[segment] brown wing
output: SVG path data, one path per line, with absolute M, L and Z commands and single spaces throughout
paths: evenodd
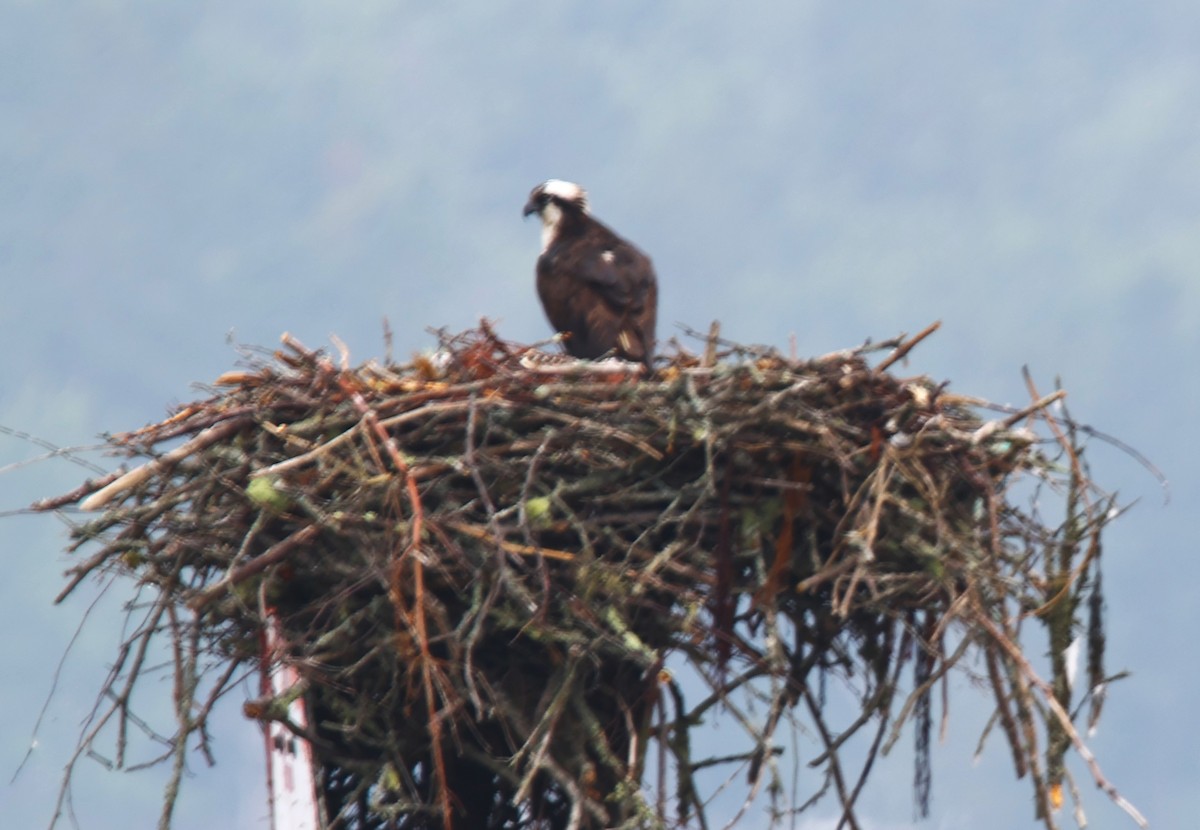
M 605 351 L 614 350 L 621 358 L 651 364 L 655 335 L 657 300 L 657 282 L 651 260 L 630 244 L 622 242 L 600 252 L 599 256 L 588 257 L 580 269 L 579 276 L 584 283 L 598 294 L 601 302 L 592 304 L 588 318 L 589 329 L 594 332 L 593 339 L 605 345 Z
M 604 238 L 545 252 L 538 262 L 538 291 L 547 315 L 555 329 L 569 334 L 566 343 L 567 351 L 576 357 L 593 358 L 612 352 L 625 359 L 651 364 L 656 324 L 657 288 L 652 262 L 634 247 L 611 234 Z

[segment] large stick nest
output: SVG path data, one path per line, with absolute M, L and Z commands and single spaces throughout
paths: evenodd
M 678 347 L 651 378 L 619 362 L 579 363 L 502 341 L 486 327 L 442 340 L 439 352 L 404 365 L 338 362 L 286 338 L 282 349 L 218 380 L 209 398 L 184 406 L 163 422 L 110 439 L 113 450 L 139 460 L 134 468 L 37 506 L 101 511 L 75 527 L 75 548 L 99 547 L 73 569 L 64 596 L 89 574 L 110 574 L 137 587 L 137 616 L 81 743 L 82 753 L 117 723 L 116 764 L 123 764 L 133 687 L 149 668 L 155 637 L 168 643 L 177 723 L 171 742 L 174 767 L 163 816 L 168 825 L 188 743 L 208 752 L 208 717 L 215 701 L 251 673 L 286 664 L 301 678 L 288 692 L 247 702 L 249 717 L 284 723 L 313 746 L 326 822 L 344 828 L 575 828 L 711 826 L 714 791 L 739 784 L 723 822 L 762 796 L 769 814 L 780 821 L 830 791 L 852 828 L 856 798 L 878 753 L 889 749 L 906 721 L 915 727 L 917 809 L 928 809 L 932 694 L 953 666 L 971 674 L 994 700 L 993 728 L 1008 742 L 1016 773 L 1032 780 L 1035 811 L 1050 828 L 1063 792 L 1075 789 L 1062 759 L 1074 743 L 1094 778 L 1136 817 L 1104 779 L 1072 725 L 1065 653 L 1079 629 L 1088 630 L 1088 689 L 1103 681 L 1099 538 L 1114 505 L 1087 481 L 1072 422 L 1051 408 L 1059 391 L 1016 413 L 949 393 L 931 379 L 889 373 L 920 336 L 802 361 L 709 338 L 700 357 Z M 1052 659 L 1044 682 L 1021 650 L 1022 622 L 1044 623 Z M 822 692 L 827 675 L 843 679 L 860 716 L 833 724 Z M 1065 518 L 1051 524 L 1016 501 L 1061 492 Z M 812 751 L 790 759 L 781 730 L 807 723 Z M 698 751 L 717 711 L 728 713 L 721 753 Z M 814 766 L 807 793 L 790 789 L 787 763 Z M 297 696 L 307 703 L 307 726 L 288 713 Z M 279 641 L 264 653 L 263 636 L 273 624 Z M 1049 427 L 1046 439 L 1029 429 L 1035 419 Z

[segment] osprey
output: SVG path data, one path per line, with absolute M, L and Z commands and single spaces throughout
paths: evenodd
M 552 327 L 566 335 L 565 348 L 572 356 L 594 359 L 610 352 L 624 359 L 651 365 L 654 350 L 657 307 L 657 281 L 650 258 L 589 214 L 586 193 L 578 184 L 553 179 L 534 187 L 524 208 L 525 217 L 536 212 L 543 222 L 542 249 L 536 268 L 537 292 Z

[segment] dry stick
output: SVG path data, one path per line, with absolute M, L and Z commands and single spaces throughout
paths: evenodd
M 532 374 L 550 376 L 574 376 L 627 374 L 632 376 L 636 376 L 644 371 L 643 365 L 639 363 L 632 363 L 617 359 L 590 361 L 575 360 L 562 363 L 550 364 L 543 364 L 523 361 L 521 369 Z
M 71 778 L 75 765 L 86 751 L 90 751 L 92 743 L 116 712 L 118 707 L 114 704 L 104 713 L 90 730 L 82 737 L 65 767 L 63 776 L 55 804 L 55 809 L 49 825 L 52 830 L 57 824 L 63 812 L 65 804 L 69 800 Z
M 849 617 L 850 606 L 854 599 L 861 576 L 868 570 L 867 563 L 875 561 L 875 544 L 878 534 L 878 527 L 887 493 L 887 487 L 893 475 L 894 467 L 890 462 L 890 453 L 886 451 L 880 460 L 878 467 L 868 476 L 874 501 L 870 513 L 870 517 L 865 532 L 863 551 L 864 555 L 857 556 L 858 566 L 854 571 L 850 583 L 836 612 L 841 618 Z M 868 486 L 865 481 L 862 488 Z M 871 579 L 868 572 L 866 578 Z
M 412 530 L 409 544 L 393 564 L 392 584 L 389 591 L 398 615 L 407 616 L 403 610 L 399 568 L 403 559 L 410 558 L 413 563 L 415 619 L 416 634 L 421 654 L 421 674 L 429 720 L 430 739 L 435 781 L 439 782 L 439 798 L 445 830 L 453 830 L 453 818 L 446 772 L 438 698 L 433 681 L 433 657 L 430 651 L 425 610 L 425 593 L 424 568 L 421 556 L 407 556 L 419 547 L 423 535 L 424 513 L 415 479 L 409 473 L 408 466 L 395 442 L 366 403 L 360 393 L 355 392 L 352 399 L 362 415 L 364 425 L 378 438 L 403 480 L 412 513 Z
M 352 438 L 359 430 L 359 423 L 336 436 L 319 444 L 313 449 L 296 456 L 291 457 L 271 465 L 250 472 L 250 478 L 259 478 L 265 476 L 275 475 L 312 462 L 325 455 Z
M 1036 672 L 1018 647 L 996 627 L 995 623 L 981 610 L 975 620 L 990 633 L 994 640 L 1018 667 L 1029 682 L 1041 692 L 1048 706 L 1070 738 L 1076 751 L 1087 765 L 1097 786 L 1105 792 L 1111 800 L 1131 817 L 1139 827 L 1148 828 L 1149 823 L 1136 808 L 1122 796 L 1113 784 L 1105 777 L 1094 756 L 1074 727 L 1070 717 L 1054 695 L 1053 690 Z
M 860 775 L 850 795 L 851 804 L 856 803 L 858 798 L 866 784 L 869 773 L 876 759 L 887 728 L 887 723 L 892 701 L 892 694 L 898 685 L 900 673 L 906 661 L 898 656 L 891 679 L 885 681 L 886 697 L 877 705 L 882 708 L 878 730 L 870 747 Z M 903 654 L 905 646 L 902 642 L 896 653 Z
M 92 723 L 91 727 L 82 734 L 74 752 L 65 767 L 55 806 L 55 810 L 49 825 L 52 830 L 57 824 L 69 796 L 72 773 L 76 764 L 85 752 L 90 752 L 96 738 L 114 716 L 120 712 L 122 719 L 126 716 L 127 699 L 122 699 L 110 694 L 119 672 L 127 659 L 130 651 L 132 638 L 122 644 L 119 657 L 110 668 L 109 675 L 104 684 L 92 710 L 85 720 L 85 724 Z M 145 650 L 144 641 L 157 624 L 158 617 L 164 609 L 163 604 L 156 604 L 154 622 L 142 635 L 143 645 L 136 659 L 139 665 Z M 101 707 L 101 701 L 107 697 L 114 702 L 101 714 L 97 715 Z
M 768 673 L 767 667 L 760 663 L 754 663 L 746 671 L 730 680 L 726 680 L 719 688 L 714 688 L 709 696 L 685 713 L 685 720 L 690 723 L 699 723 L 706 712 L 718 704 L 725 703 L 729 693 Z M 690 661 L 695 669 L 702 674 L 703 666 L 698 664 L 694 659 Z M 682 705 L 682 696 L 678 701 Z
M 527 545 L 533 547 L 534 538 L 529 525 L 527 508 L 529 497 L 539 465 L 552 441 L 557 438 L 558 430 L 551 428 L 546 431 L 529 462 L 520 494 L 518 498 L 518 524 Z M 553 592 L 550 572 L 543 555 L 538 557 L 537 566 L 541 582 L 542 598 L 541 607 L 544 612 L 549 606 Z
M 808 767 L 816 769 L 824 763 L 848 740 L 856 735 L 858 731 L 878 713 L 879 708 L 887 702 L 890 708 L 890 702 L 884 699 L 894 694 L 896 684 L 894 680 L 890 685 L 886 684 L 881 684 L 862 707 L 858 717 L 834 737 L 829 745 L 818 755 L 807 762 Z M 897 668 L 897 674 L 902 666 L 904 661 L 898 661 Z M 884 747 L 884 754 L 889 751 L 890 747 Z M 886 722 L 881 725 L 886 728 Z
M 156 601 L 146 625 L 134 636 L 139 642 L 123 688 L 115 697 L 114 703 L 119 709 L 117 736 L 116 767 L 124 767 L 124 757 L 127 745 L 129 713 L 128 708 L 136 683 L 140 676 L 142 667 L 147 656 L 147 651 L 162 614 L 171 611 L 171 606 L 165 601 Z M 105 690 L 112 693 L 112 684 L 108 683 Z
M 1083 483 L 1078 492 L 1084 503 L 1084 515 L 1091 519 L 1093 512 L 1093 504 L 1088 495 L 1087 485 L 1088 481 L 1072 442 L 1062 431 L 1057 419 L 1049 413 L 1043 411 L 1042 416 L 1053 433 L 1057 441 L 1069 458 L 1073 475 L 1076 480 Z M 1063 599 L 1071 588 L 1077 581 L 1099 551 L 1094 539 L 1081 561 L 1074 567 L 1059 591 L 1031 613 L 1039 615 Z M 1023 366 L 1023 372 L 1028 390 L 1032 396 L 1037 396 L 1038 392 L 1028 368 Z M 1045 398 L 1065 397 L 1065 390 L 1059 390 Z M 1035 406 L 1039 412 L 1044 408 Z
M 656 805 L 657 815 L 661 817 L 666 816 L 667 812 L 668 780 L 668 740 L 665 699 L 660 691 L 655 702 L 657 727 L 654 732 L 657 740 L 656 767 Z M 661 675 L 658 684 L 662 685 Z
M 555 736 L 555 730 L 572 694 L 578 691 L 575 685 L 576 676 L 584 655 L 571 658 L 558 674 L 561 678 L 559 688 L 546 706 L 541 718 L 529 733 L 528 737 L 511 758 L 511 765 L 518 767 L 526 756 L 530 757 L 526 772 L 513 799 L 514 803 L 522 803 L 528 798 L 544 760 L 549 756 L 550 745 Z
M 930 674 L 927 680 L 913 690 L 902 705 L 901 710 L 893 722 L 893 727 L 883 750 L 885 755 L 889 753 L 900 736 L 901 728 L 908 719 L 910 714 L 922 695 L 926 693 L 960 661 L 972 642 L 970 636 L 964 636 L 962 641 L 952 655 L 947 659 L 942 660 L 939 668 Z M 926 647 L 918 642 L 916 648 L 922 648 Z
M 230 661 L 227 666 L 211 689 L 205 701 L 196 711 L 193 717 L 200 735 L 200 742 L 199 746 L 210 766 L 216 766 L 216 760 L 212 753 L 210 743 L 211 739 L 207 728 L 208 718 L 214 705 L 231 687 L 229 683 L 241 665 L 236 661 Z M 251 672 L 247 672 L 243 678 L 239 678 L 239 682 L 249 676 Z M 194 625 L 200 626 L 197 621 Z
M 468 469 L 480 500 L 486 511 L 488 524 L 496 542 L 501 542 L 503 538 L 496 515 L 495 505 L 479 470 L 476 454 L 475 436 L 478 414 L 478 393 L 471 393 L 469 400 L 468 415 L 465 430 L 465 444 L 462 462 Z M 485 611 L 491 603 L 485 603 Z
M 794 589 L 796 593 L 803 594 L 832 579 L 839 578 L 847 572 L 855 569 L 858 565 L 858 560 L 847 558 L 836 564 L 826 564 L 821 570 L 797 583 Z
M 828 759 L 829 769 L 833 777 L 843 809 L 842 815 L 837 826 L 839 830 L 847 822 L 852 830 L 860 830 L 853 812 L 854 805 L 847 790 L 838 755 L 836 751 L 830 754 Z M 827 750 L 832 744 L 834 739 L 825 722 L 820 709 L 806 681 L 802 691 L 803 696 L 814 724 L 817 728 L 823 743 Z
M 225 570 L 227 575 L 235 570 L 242 562 L 250 557 L 250 550 L 258 539 L 261 532 L 276 515 L 272 510 L 259 510 L 258 514 L 243 535 L 238 546 L 237 550 L 229 560 Z
M 943 743 L 947 740 L 950 722 L 950 694 L 949 677 L 943 677 L 941 688 L 941 696 L 942 716 L 938 739 L 939 743 Z M 944 658 L 946 647 L 944 632 L 938 632 L 932 641 L 937 643 L 937 653 Z M 943 621 L 939 621 L 939 627 Z M 951 612 L 947 611 L 947 615 Z
M 582 432 L 598 432 L 601 437 L 617 439 L 641 452 L 656 461 L 660 461 L 664 459 L 664 454 L 646 442 L 627 432 L 608 426 L 598 428 L 592 424 L 587 419 L 552 410 L 538 408 L 534 413 L 544 417 L 548 420 L 554 420 L 577 428 Z
M 173 637 L 175 668 L 175 682 L 174 699 L 179 730 L 173 750 L 174 758 L 170 775 L 164 791 L 163 808 L 159 821 L 159 830 L 170 830 L 171 818 L 176 805 L 185 767 L 188 737 L 196 727 L 196 721 L 190 716 L 198 680 L 196 673 L 199 649 L 200 626 L 194 623 L 188 627 L 187 652 L 183 653 L 181 646 L 180 624 L 172 606 L 168 610 Z
M 68 572 L 71 576 L 67 584 L 53 600 L 53 604 L 60 604 L 93 570 L 106 562 L 113 553 L 113 548 L 105 547 L 78 565 L 71 568 Z
M 1138 463 L 1157 480 L 1164 493 L 1164 505 L 1170 502 L 1170 487 L 1169 482 L 1164 473 L 1144 455 L 1131 446 L 1111 435 L 1084 424 L 1074 424 L 1074 428 L 1088 436 L 1107 443 L 1133 458 Z
M 360 430 L 360 423 L 353 426 L 309 451 L 254 471 L 250 475 L 254 478 L 281 473 L 315 461 L 353 438 Z M 469 402 L 465 400 L 451 400 L 431 403 L 376 421 L 381 427 L 385 428 L 447 412 L 466 411 L 469 407 Z M 512 406 L 508 401 L 488 401 L 489 405 Z M 448 394 L 453 390 L 445 390 Z
M 609 821 L 607 812 L 583 791 L 575 777 L 560 767 L 552 758 L 548 756 L 544 763 L 544 767 L 551 776 L 568 794 L 571 800 L 571 808 L 568 825 L 564 830 L 578 830 L 581 826 L 585 808 L 594 819 L 603 822 Z
M 469 523 L 451 520 L 445 520 L 441 523 L 448 528 L 483 541 L 492 542 L 505 551 L 515 554 L 528 556 L 541 555 L 547 558 L 563 561 L 571 561 L 575 559 L 575 555 L 566 551 L 523 544 L 502 539 L 497 539 L 492 531 Z
M 1061 389 L 1034 401 L 1029 405 L 1003 419 L 1000 423 L 1005 428 L 1009 428 L 1030 415 L 1043 409 L 1067 396 L 1066 390 Z
M 124 474 L 79 503 L 79 509 L 83 511 L 94 511 L 103 507 L 120 494 L 141 484 L 164 469 L 175 464 L 200 450 L 233 434 L 251 421 L 249 417 L 241 416 L 219 423 L 204 430 L 188 441 L 163 455 Z
M 885 453 L 876 469 L 872 471 L 861 486 L 860 491 L 865 491 L 870 487 L 874 501 L 870 509 L 870 517 L 865 531 L 856 528 L 854 529 L 863 539 L 860 555 L 853 557 L 856 565 L 847 588 L 841 597 L 837 598 L 836 585 L 831 601 L 835 614 L 843 619 L 849 617 L 850 607 L 856 596 L 858 583 L 864 578 L 870 579 L 869 574 L 863 575 L 875 560 L 874 542 L 877 536 L 878 523 L 882 510 L 887 484 L 892 475 L 892 469 L 889 463 L 889 455 Z M 848 511 L 847 519 L 852 515 Z
M 86 479 L 83 484 L 71 491 L 58 497 L 46 498 L 33 502 L 29 509 L 35 512 L 44 512 L 58 509 L 64 506 L 75 503 L 88 494 L 107 486 L 124 474 L 125 470 L 117 470 L 96 479 Z
M 710 368 L 716 366 L 717 354 L 717 350 L 720 338 L 720 323 L 717 319 L 711 323 L 708 336 L 705 345 L 704 353 L 701 362 L 701 368 Z
M 193 405 L 159 423 L 146 426 L 133 432 L 114 436 L 109 443 L 116 445 L 128 445 L 137 443 L 146 436 L 152 436 L 152 443 L 158 444 L 181 435 L 194 435 L 213 425 L 244 416 L 252 417 L 259 411 L 257 405 L 245 405 L 208 409 Z
M 320 528 L 315 525 L 307 525 L 288 536 L 242 566 L 228 572 L 223 579 L 199 592 L 187 601 L 188 607 L 196 611 L 201 610 L 211 602 L 226 593 L 229 589 L 286 557 L 297 548 L 307 545 L 319 532 Z
M 1011 662 L 1005 662 L 1004 667 L 1010 683 L 1017 716 L 1023 737 L 1023 744 L 1035 793 L 1036 815 L 1043 820 L 1049 830 L 1057 830 L 1046 786 L 1046 779 L 1041 768 L 1037 732 L 1033 716 L 1036 703 L 1028 680 L 1017 665 Z M 1045 720 L 1045 711 L 1039 710 Z
M 1069 457 L 1073 473 L 1079 481 L 1087 481 L 1080 461 L 1070 442 L 1064 434 L 1056 418 L 1044 410 L 1040 412 L 1054 435 L 1057 441 Z M 1032 397 L 1037 398 L 1039 394 L 1029 369 L 1025 366 L 1023 372 L 1027 387 Z M 1085 506 L 1089 512 L 1092 505 L 1086 489 L 1081 490 Z
M 993 649 L 986 649 L 984 654 L 988 675 L 997 703 L 997 714 L 1002 728 L 1008 739 L 1013 758 L 1016 778 L 1023 778 L 1028 771 L 1025 757 L 1020 750 L 1022 745 L 1016 721 L 1010 709 L 1008 696 L 1004 692 L 996 655 Z M 976 753 L 982 752 L 982 739 Z
M 882 372 L 903 358 L 919 343 L 934 332 L 940 327 L 940 321 L 935 321 L 920 332 L 911 339 L 899 346 L 875 368 L 877 372 Z
M 727 696 L 728 688 L 722 683 L 718 683 L 715 692 L 722 695 L 723 701 L 728 709 L 741 724 L 747 735 L 753 737 L 758 744 L 763 736 L 762 731 L 756 728 L 746 713 L 742 712 Z M 691 771 L 695 772 L 710 765 L 744 761 L 753 769 L 756 759 L 763 757 L 757 747 L 749 751 L 721 757 L 713 757 L 691 764 Z M 750 780 L 751 787 L 739 809 L 723 826 L 723 830 L 729 830 L 736 827 L 758 797 L 762 784 L 763 776 L 755 776 Z M 710 801 L 715 800 L 732 780 L 737 771 L 735 769 L 728 778 L 710 796 Z M 773 748 L 765 755 L 774 768 L 774 758 L 778 753 L 778 748 Z M 758 655 L 755 662 L 769 672 L 765 656 Z M 754 697 L 748 697 L 748 702 L 753 703 Z M 710 689 L 715 681 L 709 679 Z M 777 782 L 777 774 L 772 776 Z
M 478 392 L 472 391 L 468 399 L 469 407 L 465 429 L 464 452 L 460 462 L 468 468 L 479 499 L 484 506 L 487 514 L 488 529 L 483 536 L 477 536 L 480 540 L 495 545 L 495 551 L 492 556 L 496 570 L 491 586 L 482 599 L 476 612 L 473 608 L 475 622 L 471 629 L 471 634 L 465 662 L 468 685 L 478 708 L 478 698 L 475 679 L 472 675 L 475 670 L 475 648 L 484 622 L 491 612 L 504 587 L 511 584 L 504 554 L 507 542 L 501 529 L 494 502 L 483 479 L 477 462 L 475 436 L 478 414 Z M 544 558 L 538 557 L 539 564 L 545 574 Z M 532 775 L 526 781 L 531 781 Z
M 675 715 L 670 722 L 664 721 L 663 726 L 665 733 L 661 741 L 676 761 L 675 794 L 680 827 L 686 821 L 689 812 L 694 813 L 700 824 L 700 830 L 709 830 L 703 803 L 697 792 L 694 779 L 695 767 L 691 760 L 690 723 L 687 716 L 683 691 L 673 677 L 669 677 L 663 684 L 671 698 Z

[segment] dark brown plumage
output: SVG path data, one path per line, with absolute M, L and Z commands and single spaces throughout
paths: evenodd
M 526 216 L 537 212 L 543 223 L 543 249 L 536 266 L 537 292 L 552 327 L 566 335 L 565 346 L 569 354 L 582 358 L 596 358 L 611 353 L 623 359 L 652 365 L 657 311 L 657 281 L 650 258 L 589 214 L 585 190 L 575 184 L 552 179 L 533 189 L 523 211 Z

